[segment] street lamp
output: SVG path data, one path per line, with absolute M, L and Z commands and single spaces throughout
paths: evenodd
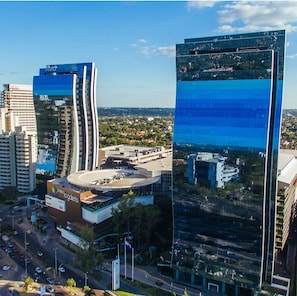
M 12 217 L 12 227 L 14 231 L 15 229 L 15 216 L 13 212 Z
M 27 259 L 27 231 L 29 230 L 26 230 L 24 234 L 25 236 L 24 245 L 25 243 L 25 274 L 27 278 L 27 262 L 28 264 Z
M 59 274 L 60 277 L 61 275 L 61 268 L 63 265 L 63 263 L 61 263 L 58 268 Z M 62 270 L 62 272 L 63 272 L 63 271 Z
M 55 270 L 54 274 L 56 279 L 57 271 L 57 248 L 54 248 L 55 256 L 55 267 L 54 272 Z
M 26 230 L 24 234 L 25 236 L 25 241 L 24 239 L 25 248 L 25 252 L 27 249 L 27 232 Z
M 88 272 L 87 272 L 83 275 L 85 275 L 85 286 L 87 286 L 88 276 Z

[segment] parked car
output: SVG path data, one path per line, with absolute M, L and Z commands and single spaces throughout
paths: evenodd
M 34 273 L 34 276 L 35 280 L 39 280 L 41 277 L 39 273 Z
M 37 273 L 42 273 L 42 271 L 40 267 L 36 267 L 35 270 Z
M 65 268 L 62 266 L 61 266 L 57 269 L 61 272 L 64 273 L 65 272 Z
M 10 265 L 3 265 L 2 268 L 3 271 L 11 270 L 9 269 L 11 268 Z
M 53 293 L 54 292 L 54 288 L 51 286 L 49 284 L 46 288 L 48 292 Z
M 48 277 L 47 279 L 46 277 L 47 282 L 50 284 L 54 284 L 54 280 L 52 278 Z

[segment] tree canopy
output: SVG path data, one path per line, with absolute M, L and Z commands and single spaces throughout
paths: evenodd
M 81 248 L 78 249 L 76 253 L 76 258 L 78 263 L 83 271 L 88 272 L 92 272 L 93 267 L 99 266 L 103 264 L 103 254 L 99 252 L 94 244 L 93 245 L 94 239 L 94 233 L 93 228 L 86 226 L 81 230 L 81 237 L 80 242 Z
M 133 233 L 137 246 L 144 244 L 150 244 L 152 234 L 154 233 L 154 229 L 157 224 L 161 218 L 161 212 L 159 208 L 155 205 L 144 205 L 137 202 L 137 199 L 134 193 L 130 191 L 128 194 L 123 195 L 117 207 L 112 209 L 114 231 L 120 233 L 124 233 L 128 232 Z

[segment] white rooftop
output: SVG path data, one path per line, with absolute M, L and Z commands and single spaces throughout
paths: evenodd
M 297 159 L 295 155 L 297 155 L 296 151 L 291 151 L 281 150 L 279 154 L 278 163 L 278 181 L 283 183 L 290 184 L 293 180 L 297 174 Z
M 72 174 L 67 177 L 68 182 L 73 185 L 85 188 L 91 189 L 95 189 L 99 191 L 116 191 L 120 190 L 125 189 L 135 188 L 153 184 L 160 180 L 160 176 L 154 177 L 147 177 L 136 170 L 116 169 L 104 169 L 106 170 L 84 171 L 80 171 Z

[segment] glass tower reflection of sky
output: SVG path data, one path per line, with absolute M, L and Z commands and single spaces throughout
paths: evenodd
M 63 177 L 80 170 L 91 170 L 96 168 L 98 159 L 98 119 L 96 101 L 96 86 L 97 70 L 94 63 L 80 63 L 76 64 L 49 65 L 45 68 L 40 69 L 39 76 L 34 76 L 33 85 L 33 92 L 37 123 L 39 149 L 37 169 L 38 173 Z
M 253 289 L 257 289 L 265 282 L 269 283 L 273 270 L 274 246 L 274 219 L 276 186 L 277 156 L 279 140 L 282 97 L 285 35 L 283 31 L 253 33 L 201 38 L 186 39 L 184 44 L 176 45 L 176 67 L 177 83 L 173 146 L 174 150 L 173 180 L 174 224 L 174 249 L 172 261 L 175 279 L 230 295 L 247 295 Z

